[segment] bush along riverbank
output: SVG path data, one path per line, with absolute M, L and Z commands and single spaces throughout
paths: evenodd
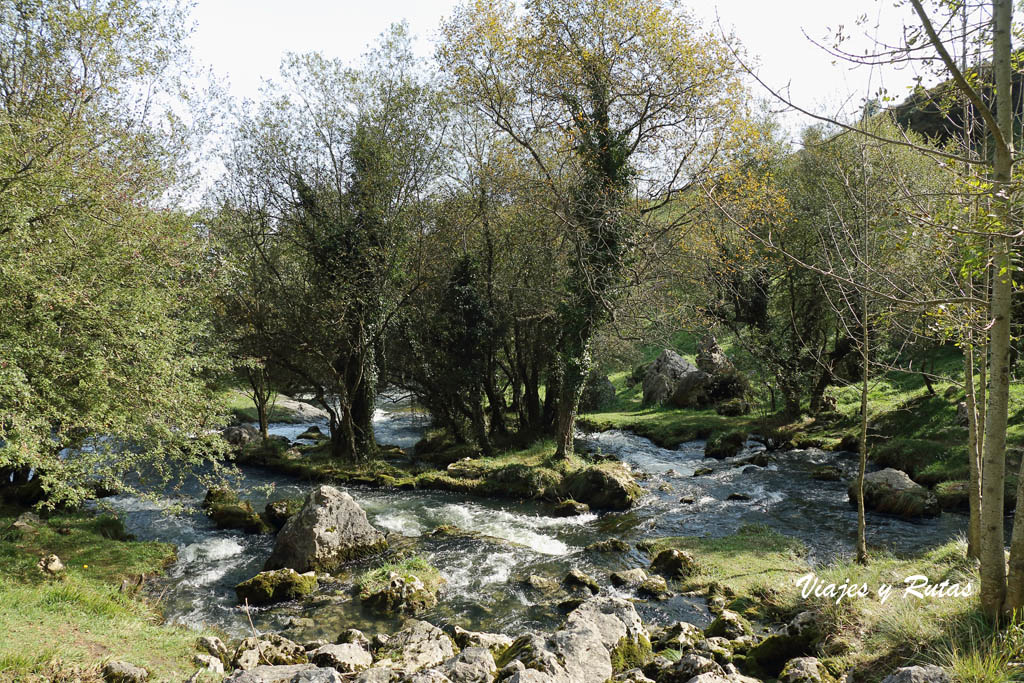
M 0 508 L 0 634 L 0 681 L 98 681 L 115 675 L 105 671 L 121 660 L 146 670 L 152 680 L 183 681 L 198 670 L 194 662 L 196 637 L 214 635 L 180 627 L 163 625 L 158 604 L 147 589 L 175 559 L 175 547 L 168 544 L 131 541 L 116 518 L 85 512 L 66 512 L 44 515 L 12 507 Z M 216 680 L 212 675 L 200 680 Z

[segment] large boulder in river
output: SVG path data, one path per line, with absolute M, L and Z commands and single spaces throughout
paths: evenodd
M 865 474 L 864 497 L 865 507 L 874 511 L 908 517 L 930 517 L 939 516 L 941 509 L 938 500 L 934 493 L 913 481 L 905 472 L 891 468 Z M 851 503 L 856 503 L 856 479 L 848 486 L 848 495 Z
M 691 363 L 675 352 L 666 348 L 646 369 L 643 381 L 643 405 L 649 405 L 665 403 L 674 397 L 679 387 L 684 386 L 687 392 L 695 392 L 707 382 L 708 375 L 697 368 Z
M 590 467 L 576 471 L 566 477 L 562 483 L 563 493 L 575 500 L 587 503 L 591 508 L 617 510 L 625 510 L 633 507 L 643 494 L 643 489 L 638 485 L 625 467 L 617 463 L 609 463 Z
M 332 572 L 345 562 L 384 550 L 387 545 L 384 535 L 369 523 L 365 513 L 349 494 L 327 485 L 322 485 L 310 492 L 301 510 L 288 521 L 278 534 L 273 551 L 264 568 L 269 570 L 289 567 L 299 572 L 316 571 Z

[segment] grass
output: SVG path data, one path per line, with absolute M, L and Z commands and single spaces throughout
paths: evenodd
M 223 396 L 228 412 L 240 421 L 249 422 L 258 422 L 258 414 L 251 398 L 242 389 L 233 389 L 225 392 Z M 294 424 L 301 424 L 309 421 L 302 417 L 291 410 L 280 406 L 274 405 L 268 409 L 268 422 Z
M 390 574 L 395 573 L 407 581 L 417 578 L 422 581 L 426 590 L 433 593 L 439 588 L 444 581 L 439 571 L 420 556 L 414 556 L 399 561 L 389 562 L 362 574 L 357 581 L 361 599 L 364 600 L 388 587 Z
M 0 680 L 100 680 L 99 667 L 107 659 L 121 659 L 149 669 L 153 680 L 184 680 L 196 670 L 191 661 L 199 634 L 186 628 L 163 625 L 158 608 L 130 591 L 120 592 L 121 580 L 128 579 L 133 585 L 138 576 L 159 574 L 174 558 L 175 546 L 158 543 L 144 543 L 120 540 L 119 524 L 108 517 L 96 517 L 82 513 L 55 514 L 34 530 L 19 532 L 10 526 L 22 510 L 0 507 L 0 634 Z M 46 577 L 35 567 L 40 557 L 51 553 L 58 554 L 67 569 L 57 578 Z
M 855 670 L 858 681 L 879 681 L 899 667 L 915 664 L 934 664 L 944 667 L 956 681 L 966 683 L 999 683 L 1024 680 L 1024 623 L 1015 623 L 997 632 L 979 615 L 977 597 L 979 583 L 975 562 L 967 559 L 964 540 L 954 541 L 909 557 L 877 552 L 866 567 L 847 560 L 826 566 L 812 567 L 806 561 L 802 544 L 764 527 L 747 526 L 730 536 L 718 538 L 677 537 L 648 540 L 641 548 L 652 556 L 668 547 L 691 552 L 698 560 L 698 572 L 684 582 L 683 588 L 723 597 L 729 608 L 772 628 L 782 625 L 798 613 L 809 610 L 816 614 L 822 636 L 813 651 L 834 674 Z M 866 597 L 850 597 L 837 603 L 833 597 L 802 596 L 796 580 L 812 572 L 824 585 L 865 584 L 870 589 Z M 973 586 L 971 595 L 919 598 L 905 594 L 905 578 L 924 574 L 933 586 L 943 581 Z M 894 587 L 888 599 L 883 604 L 877 590 L 885 583 Z
M 641 546 L 652 558 L 663 550 L 672 548 L 689 552 L 697 559 L 698 571 L 684 582 L 683 589 L 723 595 L 728 598 L 745 598 L 733 607 L 753 618 L 764 620 L 774 618 L 783 610 L 779 588 L 793 584 L 798 577 L 811 570 L 806 558 L 806 549 L 801 542 L 783 535 L 763 525 L 744 525 L 734 534 L 718 538 L 698 537 L 669 537 L 653 539 L 643 542 Z

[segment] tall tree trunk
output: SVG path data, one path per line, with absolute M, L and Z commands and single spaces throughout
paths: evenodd
M 573 456 L 575 424 L 579 403 L 590 366 L 590 345 L 592 330 L 590 319 L 590 311 L 582 316 L 583 324 L 571 333 L 563 336 L 564 345 L 559 354 L 559 363 L 561 367 L 561 380 L 558 407 L 558 418 L 556 436 L 556 457 L 568 458 Z
M 992 285 L 990 341 L 990 385 L 988 396 L 982 476 L 981 602 L 984 613 L 997 620 L 1004 605 L 1010 608 L 1020 607 L 1024 592 L 1024 526 L 1015 523 L 1011 565 L 1013 589 L 1008 597 L 1007 590 L 1003 527 L 1005 470 L 1005 446 L 1008 410 L 1010 362 L 1010 336 L 1012 301 L 1011 239 L 1000 235 L 993 240 L 994 281 Z M 1006 143 L 996 146 L 994 158 L 994 208 L 1002 234 L 1012 232 L 1009 199 L 1012 170 L 1013 136 L 1011 85 L 1011 36 L 1012 0 L 993 0 L 993 60 L 997 97 L 997 123 Z M 1024 487 L 1018 494 L 1024 498 Z

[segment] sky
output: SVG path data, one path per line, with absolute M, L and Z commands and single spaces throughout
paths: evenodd
M 406 20 L 417 39 L 417 52 L 429 56 L 439 23 L 458 4 L 456 0 L 198 0 L 192 14 L 197 27 L 192 37 L 195 58 L 211 67 L 236 98 L 257 98 L 262 79 L 276 76 L 282 56 L 287 52 L 321 51 L 328 56 L 354 62 L 392 22 Z M 683 2 L 708 28 L 732 30 L 758 64 L 756 71 L 773 89 L 787 88 L 790 98 L 801 107 L 833 116 L 840 108 L 854 106 L 882 86 L 902 100 L 912 77 L 905 72 L 851 66 L 835 60 L 807 37 L 820 41 L 842 24 L 852 36 L 847 47 L 859 52 L 870 43 L 865 34 L 892 39 L 899 37 L 906 11 L 894 9 L 892 0 L 848 0 L 839 3 L 820 0 L 692 0 Z M 808 120 L 793 113 L 785 116 L 790 129 L 800 128 Z M 854 26 L 859 14 L 871 18 L 864 26 Z

